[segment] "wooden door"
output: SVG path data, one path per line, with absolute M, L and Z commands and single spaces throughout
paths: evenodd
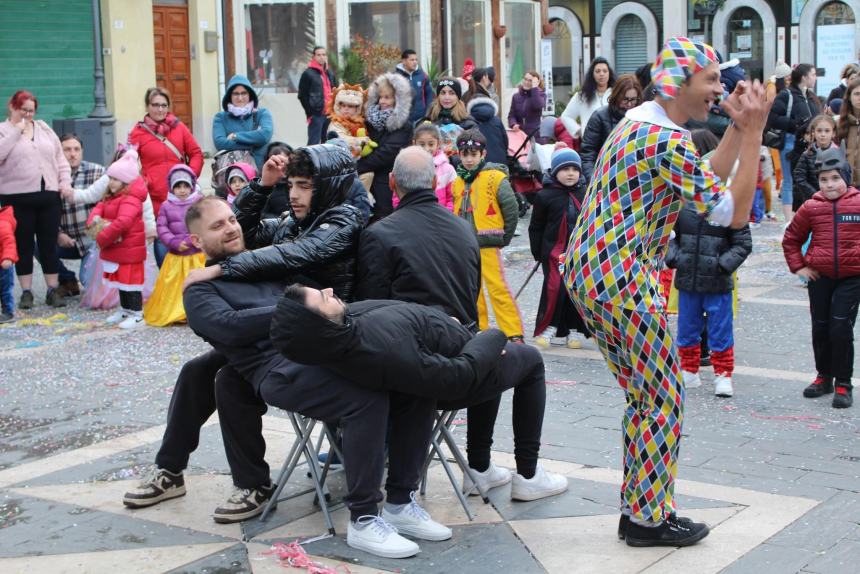
M 187 6 L 165 5 L 153 5 L 153 23 L 156 77 L 156 86 L 165 88 L 171 93 L 171 111 L 192 130 L 192 122 L 189 30 Z

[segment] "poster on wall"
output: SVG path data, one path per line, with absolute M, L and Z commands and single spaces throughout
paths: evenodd
M 845 24 L 816 26 L 816 66 L 825 70 L 824 76 L 819 75 L 815 91 L 819 96 L 827 96 L 831 90 L 837 86 L 840 80 L 839 74 L 845 63 L 854 61 L 855 29 L 855 24 Z
M 553 94 L 552 48 L 552 40 L 548 38 L 541 39 L 541 70 L 544 82 L 544 88 L 546 96 L 544 110 L 544 115 L 554 115 L 555 106 Z

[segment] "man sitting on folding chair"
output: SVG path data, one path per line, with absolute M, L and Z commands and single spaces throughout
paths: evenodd
M 450 529 L 433 521 L 411 495 L 417 484 L 428 446 L 430 429 L 435 411 L 434 403 L 417 397 L 365 389 L 354 385 L 330 370 L 289 361 L 273 349 L 268 334 L 272 313 L 284 287 L 284 282 L 270 281 L 251 283 L 216 280 L 197 282 L 185 291 L 184 300 L 189 326 L 226 357 L 237 385 L 245 385 L 270 405 L 322 421 L 337 421 L 342 429 L 343 454 L 348 492 L 346 502 L 351 515 L 347 536 L 349 546 L 388 558 L 409 557 L 420 551 L 417 544 L 400 536 L 397 531 L 421 539 L 442 540 L 452 537 Z M 244 247 L 238 224 L 227 203 L 220 198 L 206 197 L 190 208 L 189 225 L 193 242 L 212 260 L 214 255 L 206 249 L 213 245 L 224 251 L 221 256 L 241 252 Z M 385 456 L 387 419 L 393 430 L 388 438 L 389 468 L 386 484 L 387 500 L 382 515 L 378 515 Z M 263 452 L 235 453 L 252 464 Z M 260 425 L 258 416 L 253 418 L 247 424 Z
M 466 221 L 453 215 L 435 202 L 433 179 L 435 174 L 432 157 L 416 146 L 401 151 L 395 161 L 389 184 L 401 201 L 394 213 L 363 231 L 359 242 L 357 299 L 392 299 L 438 307 L 474 331 L 477 324 L 477 303 L 480 286 L 480 254 L 474 231 Z M 520 451 L 512 495 L 516 497 L 534 497 L 541 493 L 555 494 L 559 486 L 558 479 L 536 474 L 537 452 L 545 404 L 544 368 L 541 354 L 534 349 L 523 345 L 506 345 L 506 355 L 500 360 L 499 369 L 512 375 L 509 385 L 481 401 L 474 395 L 467 400 L 440 406 L 452 408 L 468 406 L 467 449 L 468 463 L 473 475 L 484 491 L 507 484 L 513 479 L 510 471 L 495 466 L 491 461 L 492 436 L 503 390 L 515 387 L 513 409 L 515 451 Z M 478 495 L 470 478 L 464 475 L 463 492 Z M 539 373 L 540 384 L 526 384 L 532 372 Z M 534 443 L 533 449 L 522 445 Z M 537 436 L 528 435 L 536 430 Z

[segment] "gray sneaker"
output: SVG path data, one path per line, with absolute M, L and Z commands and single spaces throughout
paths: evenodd
M 234 492 L 227 501 L 216 509 L 213 515 L 214 521 L 221 524 L 240 522 L 262 513 L 266 504 L 273 495 L 275 488 L 271 481 L 270 484 L 252 489 L 245 489 L 235 488 Z
M 184 483 L 184 477 L 182 473 L 175 474 L 163 469 L 156 469 L 134 489 L 126 493 L 123 498 L 124 505 L 130 508 L 141 508 L 155 505 L 162 501 L 186 495 L 186 489 Z

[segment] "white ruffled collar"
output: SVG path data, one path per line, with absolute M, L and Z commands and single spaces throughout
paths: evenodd
M 629 120 L 655 124 L 670 129 L 687 133 L 688 130 L 674 123 L 668 116 L 664 108 L 660 104 L 655 101 L 647 101 L 638 106 L 627 111 L 625 117 Z

